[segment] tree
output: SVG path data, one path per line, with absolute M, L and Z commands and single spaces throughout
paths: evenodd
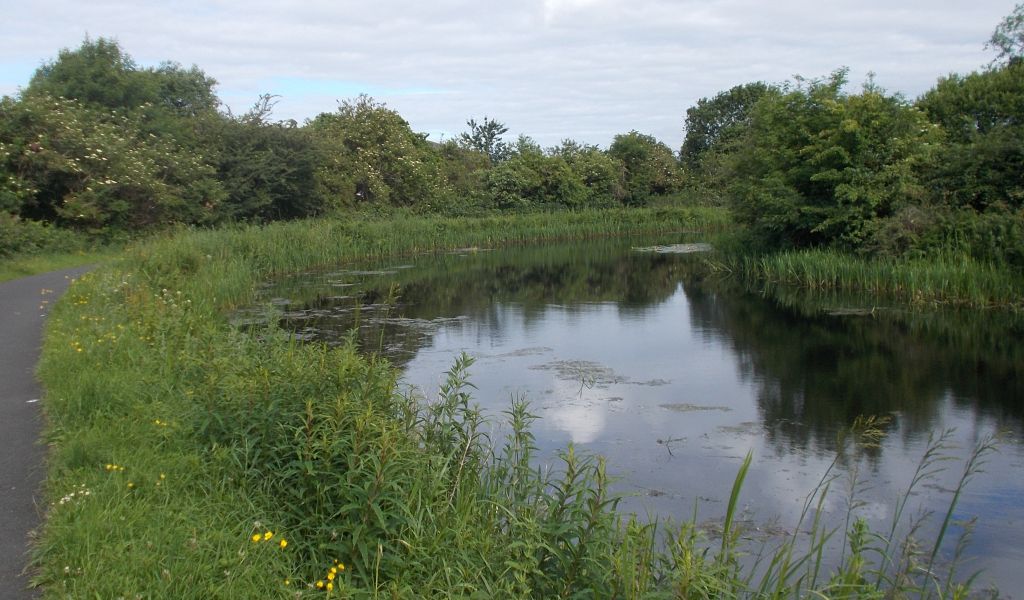
M 762 82 L 756 82 L 736 86 L 711 98 L 701 98 L 696 105 L 688 109 L 685 124 L 685 137 L 680 152 L 681 159 L 686 166 L 692 169 L 698 169 L 705 153 L 742 135 L 742 129 L 748 125 L 751 111 L 756 103 L 773 88 Z
M 25 92 L 28 95 L 42 94 L 55 98 L 68 98 L 77 100 L 86 105 L 101 106 L 110 109 L 130 109 L 156 99 L 156 90 L 152 80 L 138 76 L 138 69 L 131 57 L 124 53 L 116 41 L 100 37 L 94 41 L 87 38 L 77 50 L 65 48 L 60 51 L 56 60 L 43 65 L 36 70 Z
M 1002 67 L 964 76 L 952 75 L 940 80 L 937 85 L 918 100 L 918 105 L 934 123 L 941 125 L 947 138 L 939 152 L 940 158 L 929 173 L 935 192 L 948 205 L 982 211 L 993 205 L 1003 204 L 1013 208 L 1024 208 L 1024 61 L 1016 61 Z
M 439 154 L 423 135 L 413 132 L 407 122 L 395 111 L 363 94 L 353 100 L 343 101 L 336 112 L 320 114 L 309 125 L 324 159 L 316 173 L 320 194 L 343 206 L 367 202 L 383 203 L 398 206 L 424 205 L 434 203 L 447 192 Z
M 467 120 L 467 125 L 470 129 L 469 132 L 464 132 L 459 135 L 459 142 L 463 147 L 480 152 L 488 156 L 493 164 L 497 164 L 508 157 L 510 149 L 501 139 L 502 135 L 508 132 L 508 127 L 502 123 L 491 119 L 485 116 L 482 123 L 478 123 L 473 119 Z
M 594 145 L 581 145 L 572 140 L 564 140 L 561 145 L 552 149 L 551 154 L 562 158 L 587 190 L 585 203 L 587 207 L 619 206 L 626 196 L 625 183 L 625 165 Z
M 75 99 L 88 106 L 130 110 L 153 107 L 166 110 L 177 116 L 188 117 L 215 110 L 220 103 L 214 92 L 216 82 L 195 66 L 187 69 L 176 63 L 166 61 L 156 68 L 140 69 L 131 57 L 123 51 L 116 41 L 100 37 L 94 41 L 88 38 L 75 50 L 61 49 L 56 60 L 37 68 L 24 95 L 44 94 L 51 97 Z
M 998 52 L 997 57 L 993 60 L 993 64 L 1008 64 L 1024 60 L 1024 2 L 1015 6 L 1013 12 L 1005 17 L 996 28 L 986 45 L 986 49 L 992 48 Z
M 557 152 L 545 153 L 535 141 L 526 136 L 519 136 L 508 158 L 488 171 L 485 178 L 486 189 L 494 207 L 504 210 L 514 210 L 534 208 L 578 208 L 589 204 L 594 197 L 595 188 L 590 187 L 579 170 L 573 167 L 572 160 Z M 582 166 L 581 162 L 577 161 L 577 166 Z
M 843 91 L 847 76 L 844 68 L 824 80 L 803 81 L 777 95 L 766 95 L 754 106 L 749 129 L 734 162 L 732 192 L 735 214 L 761 242 L 770 247 L 790 247 L 834 244 L 848 248 L 860 248 L 871 235 L 880 221 L 905 204 L 920 202 L 923 192 L 916 172 L 940 137 L 938 129 L 929 125 L 923 113 L 898 96 L 889 96 L 869 80 L 860 94 L 850 95 Z
M 55 98 L 38 93 L 18 100 L 5 97 L 0 103 L 0 172 L 9 174 L 0 184 L 0 204 L 10 209 L 15 204 L 21 217 L 57 223 L 96 232 L 109 229 L 130 230 L 148 229 L 174 223 L 203 223 L 215 220 L 223 192 L 205 156 L 178 145 L 172 136 L 155 136 L 144 132 L 137 114 L 110 111 L 66 98 Z
M 319 195 L 316 183 L 316 173 L 320 157 L 310 131 L 296 126 L 294 121 L 273 121 L 271 117 L 276 96 L 264 93 L 248 112 L 238 117 L 223 115 L 209 125 L 204 136 L 214 151 L 219 179 L 227 193 L 220 212 L 224 217 L 236 220 L 266 221 L 306 217 L 325 212 L 328 202 Z
M 675 191 L 679 186 L 679 178 L 678 165 L 672 152 L 668 147 L 651 136 L 633 131 L 615 136 L 608 152 L 610 156 L 622 162 L 625 172 L 624 184 L 625 188 L 624 203 L 631 205 L 644 205 L 652 196 L 665 194 Z

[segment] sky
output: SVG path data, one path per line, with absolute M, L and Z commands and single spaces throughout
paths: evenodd
M 218 81 L 217 94 L 236 113 L 245 111 L 263 92 L 280 95 L 274 117 L 299 121 L 335 110 L 339 102 L 365 92 L 399 112 L 413 128 L 437 142 L 465 132 L 467 119 L 489 117 L 507 124 L 511 135 L 526 134 L 547 147 L 567 138 L 607 147 L 616 135 L 637 129 L 678 149 L 683 139 L 686 109 L 701 99 L 746 82 L 783 83 L 796 76 L 823 77 L 840 67 L 849 67 L 852 91 L 873 71 L 877 84 L 912 99 L 932 87 L 940 76 L 969 72 L 987 65 L 995 54 L 983 48 L 995 26 L 1015 8 L 1012 0 L 382 0 L 355 2 L 347 0 L 182 0 L 0 0 L 0 94 L 16 94 L 40 64 L 55 58 L 60 48 L 77 48 L 86 36 L 114 38 L 139 65 L 154 66 L 165 60 L 197 66 Z

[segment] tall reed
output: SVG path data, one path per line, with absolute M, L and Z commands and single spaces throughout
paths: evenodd
M 816 290 L 834 290 L 859 291 L 914 304 L 951 305 L 979 308 L 1000 307 L 1021 308 L 1024 275 L 1009 268 L 975 260 L 965 256 L 940 256 L 923 259 L 908 260 L 885 258 L 864 258 L 832 250 L 805 250 L 778 253 L 760 257 L 746 257 L 735 259 L 737 268 L 745 273 L 768 283 L 804 287 Z

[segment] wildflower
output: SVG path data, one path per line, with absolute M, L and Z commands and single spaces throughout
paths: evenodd
M 282 549 L 286 548 L 286 547 L 288 543 L 286 539 L 282 538 L 279 543 L 279 547 Z
M 318 580 L 315 585 L 317 589 L 323 589 L 325 584 L 323 580 Z
M 283 583 L 284 583 L 285 586 L 289 586 L 291 582 L 290 583 L 290 579 L 286 578 Z
M 270 531 L 266 531 L 263 535 L 263 540 L 266 541 L 270 540 L 272 538 L 274 534 Z
M 326 584 L 326 588 L 328 592 L 332 591 L 334 586 L 333 583 L 329 582 Z
M 329 573 L 328 572 L 327 578 L 328 582 L 332 582 L 335 578 L 337 574 L 333 571 Z
M 129 481 L 126 486 L 130 489 L 134 489 L 135 485 L 133 482 Z
M 253 543 L 257 543 L 261 541 L 261 535 L 257 533 L 253 535 L 251 539 Z

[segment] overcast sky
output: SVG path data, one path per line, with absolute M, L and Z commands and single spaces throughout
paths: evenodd
M 748 81 L 784 82 L 794 76 L 821 77 L 842 66 L 850 67 L 851 81 L 858 86 L 872 70 L 881 86 L 913 98 L 932 86 L 940 75 L 977 69 L 994 56 L 982 47 L 999 21 L 1014 8 L 1010 0 L 504 0 L 373 0 L 369 1 L 195 0 L 164 2 L 145 0 L 0 0 L 0 94 L 13 94 L 26 84 L 35 68 L 65 47 L 78 47 L 85 36 L 114 38 L 139 64 L 150 66 L 165 60 L 197 65 L 219 82 L 218 94 L 235 112 L 246 109 L 263 92 L 281 95 L 275 117 L 302 120 L 336 109 L 337 101 L 365 92 L 399 111 L 414 127 L 436 141 L 464 130 L 467 118 L 489 116 L 505 122 L 513 134 L 524 133 L 549 146 L 565 138 L 607 146 L 615 135 L 634 129 L 652 135 L 678 149 L 686 109 L 699 99 Z

